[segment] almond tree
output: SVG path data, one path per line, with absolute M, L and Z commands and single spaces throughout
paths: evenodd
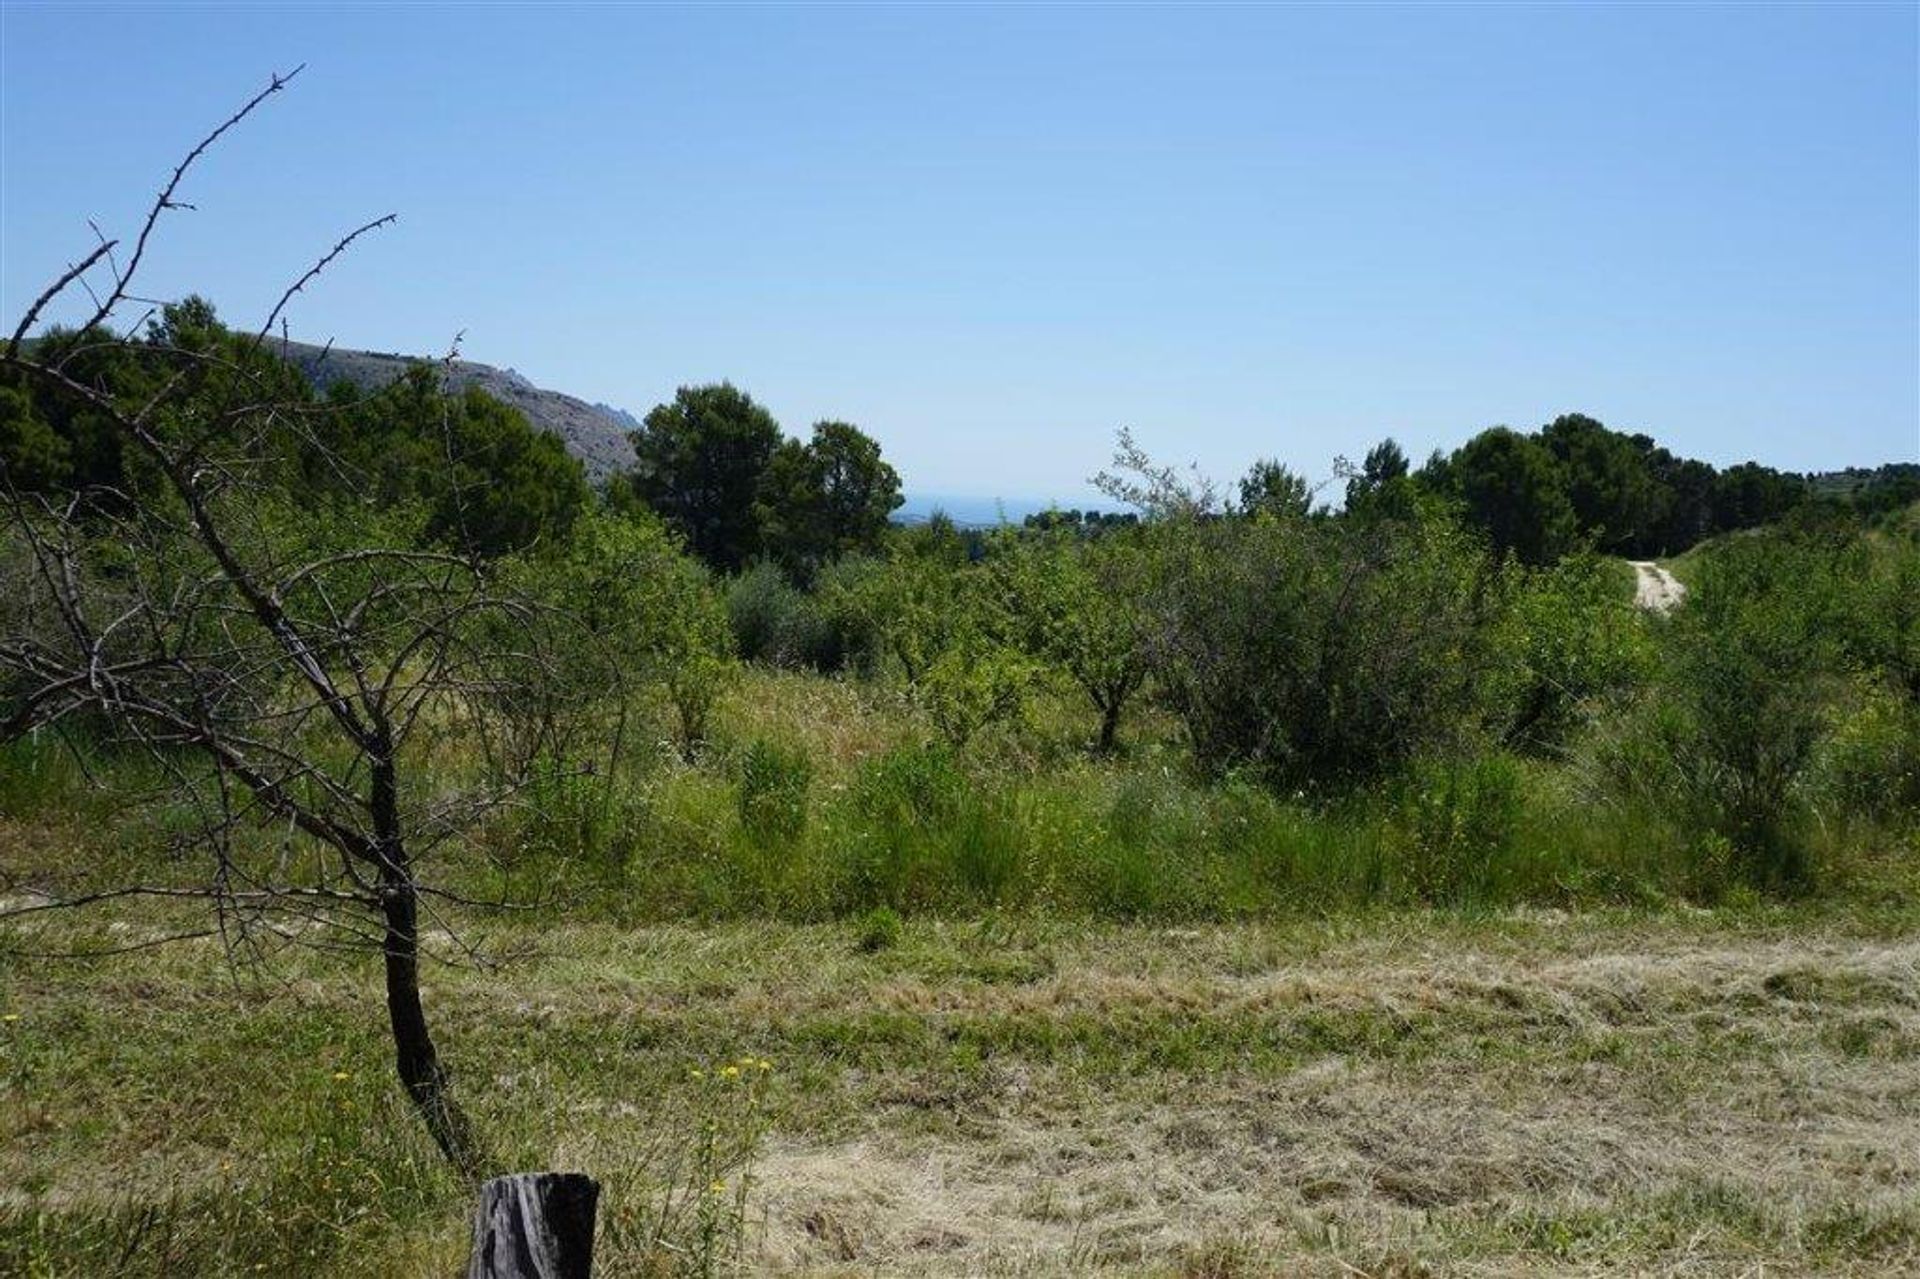
M 33 395 L 65 399 L 111 433 L 129 460 L 120 484 L 31 490 L 0 463 L 0 487 L 16 580 L 8 582 L 11 623 L 0 635 L 0 739 L 32 730 L 89 732 L 143 750 L 170 779 L 173 803 L 193 813 L 191 874 L 150 883 L 94 881 L 11 912 L 12 917 L 130 897 L 202 901 L 234 955 L 256 958 L 284 945 L 365 946 L 380 956 L 398 1077 L 442 1152 L 467 1175 L 484 1167 L 483 1145 L 456 1100 L 421 1003 L 422 929 L 444 930 L 447 946 L 462 948 L 445 910 L 463 899 L 425 876 L 432 853 L 493 807 L 511 800 L 535 757 L 580 758 L 579 722 L 551 669 L 560 631 L 568 619 L 503 590 L 483 560 L 421 541 L 422 527 L 356 499 L 355 476 L 344 471 L 325 500 L 288 483 L 294 456 L 326 455 L 327 405 L 285 392 L 269 338 L 290 300 L 382 217 L 347 236 L 288 289 L 252 337 L 187 342 L 172 310 L 144 337 L 115 334 L 161 215 L 184 206 L 176 194 L 197 159 L 292 77 L 278 78 L 190 151 L 152 205 L 130 251 L 107 239 L 36 298 L 0 350 L 0 373 Z M 492 765 L 458 786 L 427 767 L 438 746 L 480 733 Z M 94 297 L 87 320 L 55 342 L 30 338 L 48 305 L 78 287 Z M 106 351 L 118 376 L 97 375 Z

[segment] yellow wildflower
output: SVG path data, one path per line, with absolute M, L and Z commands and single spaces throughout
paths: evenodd
M 343 1071 L 334 1071 L 331 1078 L 336 1081 L 346 1081 L 351 1077 L 349 1072 Z
M 739 1077 L 740 1073 L 739 1067 L 734 1065 L 729 1064 L 722 1070 L 721 1074 L 726 1078 L 730 1079 Z
M 726 1186 L 724 1181 L 716 1179 L 709 1185 L 709 1193 L 717 1195 L 725 1194 Z
M 762 1058 L 757 1063 L 759 1069 L 764 1072 L 772 1070 L 772 1065 L 769 1060 Z

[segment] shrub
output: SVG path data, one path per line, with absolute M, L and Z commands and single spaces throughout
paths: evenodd
M 1592 555 L 1579 555 L 1548 569 L 1530 573 L 1520 580 L 1499 638 L 1508 657 L 1489 672 L 1499 735 L 1511 748 L 1548 753 L 1560 749 L 1582 713 L 1598 700 L 1627 692 L 1651 677 L 1657 659 L 1647 619 L 1611 572 L 1614 563 Z
M 729 580 L 726 598 L 729 625 L 737 654 L 745 661 L 775 662 L 792 612 L 799 605 L 800 595 L 775 563 L 763 560 Z
M 896 536 L 893 552 L 885 559 L 858 560 L 822 578 L 821 597 L 841 634 L 892 659 L 910 686 L 915 686 L 970 621 L 971 607 L 964 546 L 933 529 L 919 528 Z
M 669 732 L 683 755 L 691 759 L 704 744 L 713 704 L 737 673 L 725 608 L 704 568 L 687 557 L 659 520 L 641 510 L 624 515 L 599 514 L 580 522 L 564 554 L 507 567 L 529 592 L 552 603 L 554 613 L 576 620 L 584 635 L 567 664 L 572 681 L 604 699 L 611 689 L 650 694 L 667 712 Z
M 1920 706 L 1881 684 L 1867 684 L 1850 703 L 1833 714 L 1830 734 L 1823 740 L 1810 769 L 1815 795 L 1842 814 L 1858 814 L 1882 822 L 1899 822 L 1920 816 Z
M 726 590 L 729 624 L 739 657 L 776 666 L 832 672 L 844 669 L 869 670 L 874 662 L 876 641 L 869 620 L 857 609 L 848 606 L 850 587 L 867 569 L 868 561 L 855 559 L 826 564 L 817 574 L 815 589 L 809 594 L 791 584 L 777 565 L 767 562 L 758 563 L 733 579 Z
M 813 767 L 804 752 L 758 738 L 749 745 L 740 759 L 739 810 L 742 827 L 755 835 L 786 840 L 797 837 L 806 827 L 808 794 L 813 775 Z
M 1662 748 L 1698 818 L 1732 845 L 1741 876 L 1758 888 L 1803 886 L 1814 874 L 1801 825 L 1804 805 L 1798 786 L 1822 735 L 1843 658 L 1833 620 L 1845 613 L 1853 547 L 1819 539 L 1757 535 L 1732 539 L 1701 560 L 1692 592 L 1670 627 L 1666 694 L 1674 710 L 1659 721 L 1665 737 Z
M 875 821 L 903 827 L 932 828 L 950 823 L 956 818 L 968 786 L 949 749 L 937 745 L 900 748 L 868 762 L 856 782 L 856 802 L 861 812 Z
M 1148 669 L 1144 617 L 1140 606 L 1144 560 L 1134 540 L 1114 534 L 1090 541 L 1076 536 L 1029 532 L 1023 535 L 1004 534 L 997 540 L 987 574 L 995 630 L 1031 658 L 1064 673 L 1085 695 L 1101 717 L 1095 751 L 1104 754 L 1114 749 L 1123 712 L 1144 681 Z
M 916 691 L 916 698 L 945 740 L 959 749 L 988 727 L 1020 719 L 1038 674 L 1034 664 L 1018 651 L 998 643 L 979 631 L 971 630 L 955 639 L 930 662 Z
M 1492 624 L 1501 614 L 1504 592 L 1499 571 L 1470 537 L 1439 513 L 1359 526 L 1346 521 L 1272 518 L 1158 525 L 1151 622 L 1153 667 L 1170 702 L 1183 718 L 1200 764 L 1216 772 L 1244 766 L 1280 788 L 1344 786 L 1388 773 L 1407 759 L 1458 741 L 1479 719 L 1485 673 L 1497 656 Z
M 857 950 L 870 954 L 893 948 L 899 944 L 904 931 L 903 921 L 897 912 L 890 907 L 882 905 L 872 909 L 862 919 L 858 927 Z
M 816 621 L 808 633 L 807 661 L 817 669 L 829 672 L 846 670 L 869 676 L 874 672 L 881 655 L 881 639 L 870 617 L 852 602 L 857 598 L 857 584 L 863 576 L 875 571 L 880 562 L 867 556 L 847 556 L 824 565 L 816 574 L 811 603 Z
M 1847 643 L 1858 664 L 1882 678 L 1908 700 L 1910 705 L 1920 706 L 1920 521 L 1910 521 L 1906 527 L 1895 526 L 1865 539 L 1853 606 L 1848 613 Z

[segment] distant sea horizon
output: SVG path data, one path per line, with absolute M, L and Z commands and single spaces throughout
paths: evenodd
M 895 522 L 909 524 L 926 522 L 935 512 L 943 513 L 956 524 L 965 527 L 990 527 L 1005 523 L 1019 525 L 1029 516 L 1053 509 L 1118 510 L 1113 503 L 1101 498 L 1067 500 L 1027 497 L 1004 497 L 974 494 L 906 492 L 903 505 L 892 514 Z

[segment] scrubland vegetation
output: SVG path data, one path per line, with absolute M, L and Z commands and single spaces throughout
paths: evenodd
M 736 387 L 688 387 L 634 432 L 635 466 L 596 492 L 561 448 L 483 394 L 445 395 L 430 365 L 385 390 L 313 392 L 260 337 L 230 332 L 196 301 L 129 335 L 105 324 L 131 279 L 117 267 L 92 322 L 9 343 L 0 364 L 0 848 L 0 1270 L 29 1274 L 439 1274 L 458 1268 L 470 1180 L 501 1168 L 580 1166 L 606 1179 L 602 1259 L 609 1274 L 813 1266 L 832 1271 L 1180 1272 L 1831 1268 L 1876 1274 L 1920 1263 L 1920 1008 L 1914 997 L 1920 878 L 1920 526 L 1897 468 L 1835 494 L 1754 466 L 1720 473 L 1583 418 L 1482 435 L 1416 471 L 1389 440 L 1350 468 L 1339 510 L 1282 465 L 1257 462 L 1233 493 L 1156 463 L 1126 435 L 1101 486 L 1131 517 L 1056 514 L 1020 528 L 893 527 L 899 481 L 864 432 L 825 421 L 801 444 Z M 1687 599 L 1668 615 L 1640 612 L 1615 553 L 1681 553 Z
M 806 590 L 765 565 L 715 578 L 646 515 L 582 513 L 563 547 L 496 560 L 490 571 L 586 621 L 579 643 L 621 654 L 627 740 L 619 755 L 546 753 L 440 859 L 424 986 L 462 1101 L 499 1166 L 584 1166 L 608 1182 L 600 1252 L 608 1273 L 712 1273 L 737 1266 L 1029 1273 L 1075 1268 L 1236 1275 L 1307 1269 L 1897 1268 L 1920 1259 L 1914 1123 L 1917 734 L 1910 525 L 1745 534 L 1697 553 L 1687 603 L 1668 618 L 1638 613 L 1613 562 L 1580 555 L 1536 571 L 1497 559 L 1435 503 L 1400 516 L 1164 516 L 1104 533 L 906 529 L 821 569 Z M 392 1090 L 364 962 L 282 913 L 232 955 L 217 936 L 81 962 L 41 952 L 113 952 L 207 926 L 203 905 L 160 900 L 18 917 L 9 931 L 2 1258 L 24 1273 L 448 1273 L 463 1255 L 466 1192 Z M 3 820 L 12 906 L 128 883 L 199 883 L 195 814 L 153 758 L 87 720 L 8 745 Z M 449 793 L 490 783 L 489 744 L 448 732 L 421 751 L 414 785 Z M 272 825 L 229 832 L 236 860 L 300 855 Z

